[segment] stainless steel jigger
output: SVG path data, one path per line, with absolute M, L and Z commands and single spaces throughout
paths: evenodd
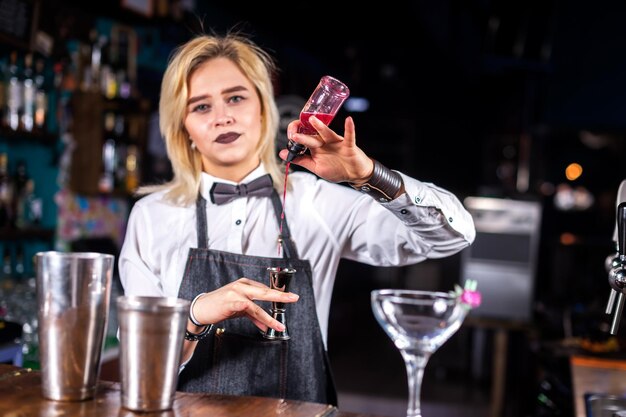
M 292 278 L 296 271 L 294 268 L 286 268 L 270 267 L 268 269 L 270 281 L 270 288 L 284 292 L 289 292 L 289 285 Z M 277 331 L 269 327 L 264 334 L 264 338 L 275 340 L 287 340 L 291 338 L 288 333 L 285 312 L 285 303 L 279 302 L 272 302 L 272 306 L 270 312 L 275 319 L 282 323 L 285 327 L 285 331 Z

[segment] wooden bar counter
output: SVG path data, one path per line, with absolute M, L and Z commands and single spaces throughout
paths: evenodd
M 622 360 L 606 359 L 581 356 L 571 356 L 570 361 L 574 393 L 575 417 L 587 417 L 585 402 L 584 398 L 585 394 L 599 394 L 614 395 L 622 397 L 626 397 L 626 361 Z
M 42 396 L 40 372 L 4 364 L 0 364 L 0 417 L 129 417 L 133 416 L 152 417 L 239 417 L 262 417 L 269 416 L 292 417 L 377 417 L 373 415 L 343 412 L 330 405 L 317 403 L 247 396 L 236 396 L 201 394 L 177 392 L 173 409 L 165 412 L 149 413 L 136 413 L 121 407 L 121 396 L 119 383 L 107 381 L 100 381 L 97 390 L 96 399 L 78 402 L 65 402 L 45 400 Z

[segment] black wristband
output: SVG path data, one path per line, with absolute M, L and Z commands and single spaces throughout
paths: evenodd
M 373 198 L 380 202 L 388 202 L 394 199 L 395 196 L 402 187 L 402 177 L 396 172 L 391 170 L 374 159 L 374 169 L 371 178 L 365 183 L 357 186 L 353 184 L 350 184 L 353 188 L 369 195 Z
M 198 341 L 203 339 L 207 336 L 211 329 L 212 329 L 213 325 L 207 325 L 204 330 L 198 333 L 192 333 L 187 330 L 185 330 L 185 334 L 184 338 L 189 341 Z

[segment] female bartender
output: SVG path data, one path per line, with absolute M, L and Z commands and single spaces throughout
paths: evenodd
M 307 170 L 290 172 L 285 199 L 281 200 L 285 178 L 285 160 L 294 158 L 285 148 L 276 157 L 275 144 L 279 120 L 272 83 L 275 66 L 271 56 L 243 35 L 231 33 L 224 36 L 200 35 L 179 46 L 172 56 L 162 81 L 160 100 L 160 126 L 174 174 L 168 183 L 141 188 L 144 195 L 132 208 L 119 261 L 120 276 L 126 295 L 175 296 L 191 300 L 179 389 L 185 391 L 264 396 L 336 404 L 336 396 L 329 367 L 326 344 L 329 311 L 335 276 L 341 258 L 378 266 L 400 266 L 452 255 L 470 245 L 476 235 L 472 218 L 452 192 L 387 168 L 357 147 L 354 119 L 346 117 L 342 136 L 313 117 L 309 120 L 318 133 L 313 135 L 296 134 L 299 120 L 288 125 L 288 137 L 311 151 L 292 160 Z M 278 341 L 262 337 L 268 328 L 283 332 L 284 326 L 267 312 L 271 301 L 288 303 L 286 315 L 291 339 Z M 296 268 L 288 293 L 269 289 L 267 267 Z

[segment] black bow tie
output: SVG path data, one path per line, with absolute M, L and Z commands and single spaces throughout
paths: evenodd
M 215 182 L 210 189 L 210 197 L 212 202 L 219 205 L 227 203 L 237 198 L 247 196 L 271 196 L 273 189 L 273 183 L 270 175 L 266 174 L 248 183 L 244 183 L 236 185 L 232 185 L 223 183 Z

